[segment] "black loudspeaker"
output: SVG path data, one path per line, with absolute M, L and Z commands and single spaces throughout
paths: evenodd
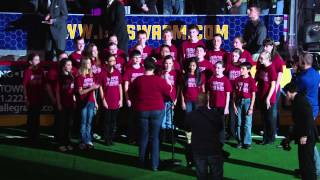
M 320 23 L 313 23 L 309 24 L 306 24 L 305 29 L 304 27 L 303 42 L 303 46 L 305 51 L 318 52 L 320 52 Z

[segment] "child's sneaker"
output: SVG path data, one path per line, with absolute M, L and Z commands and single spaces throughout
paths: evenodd
M 245 149 L 251 149 L 251 145 L 249 144 L 244 144 L 243 147 Z
M 82 143 L 79 145 L 79 149 L 82 150 L 88 149 L 87 148 L 86 144 Z
M 60 152 L 66 152 L 67 151 L 67 147 L 65 146 L 59 146 L 58 149 Z
M 240 143 L 239 142 L 236 146 L 236 148 L 239 148 L 237 149 L 242 148 L 242 144 Z

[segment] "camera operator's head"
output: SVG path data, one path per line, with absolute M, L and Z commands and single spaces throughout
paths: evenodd
M 313 61 L 313 56 L 312 54 L 303 52 L 299 57 L 299 68 L 302 70 L 306 70 L 312 67 Z
M 286 93 L 286 99 L 290 101 L 292 101 L 297 93 L 298 93 L 298 87 L 296 83 L 292 82 L 288 83 L 284 88 L 284 92 Z

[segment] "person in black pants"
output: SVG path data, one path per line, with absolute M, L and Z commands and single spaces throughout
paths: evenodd
M 108 37 L 114 34 L 117 36 L 118 40 L 118 47 L 123 50 L 124 50 L 127 55 L 128 51 L 128 41 L 129 39 L 127 31 L 127 22 L 125 16 L 125 9 L 122 3 L 117 0 L 108 0 L 104 2 L 102 12 L 101 18 L 101 23 L 105 32 Z
M 190 112 L 186 118 L 186 126 L 188 131 L 191 131 L 191 146 L 194 160 L 196 167 L 197 178 L 200 180 L 205 179 L 213 179 L 218 180 L 223 179 L 223 156 L 222 147 L 220 141 L 220 133 L 223 129 L 222 118 L 219 112 L 211 109 L 209 110 L 206 106 L 206 97 L 204 94 L 200 94 L 197 101 L 197 107 L 194 111 Z
M 318 137 L 316 127 L 314 123 L 313 116 L 313 111 L 311 106 L 303 94 L 298 93 L 298 89 L 297 85 L 291 82 L 284 87 L 287 96 L 287 100 L 292 101 L 292 115 L 294 123 L 294 127 L 292 132 L 287 139 L 282 142 L 284 148 L 290 149 L 289 143 L 291 139 L 295 140 L 298 146 L 298 154 L 299 166 L 301 173 L 302 180 L 313 180 L 317 179 L 314 158 L 314 149 L 316 141 L 317 135 Z

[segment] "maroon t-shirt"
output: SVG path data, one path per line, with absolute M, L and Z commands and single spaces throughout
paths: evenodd
M 248 62 L 252 65 L 255 65 L 256 64 L 253 60 L 252 56 L 250 52 L 246 50 L 244 50 L 241 54 L 239 60 L 240 63 L 247 62 Z M 226 63 L 227 65 L 232 63 L 233 62 L 233 58 L 232 53 L 231 51 L 227 56 L 227 63 Z
M 164 71 L 162 71 L 161 76 L 164 80 L 166 75 L 167 76 L 168 76 L 169 81 L 172 87 L 172 92 L 171 90 L 170 96 L 173 101 L 175 101 L 177 97 L 177 86 L 180 79 L 180 72 L 179 74 L 177 70 L 171 70 L 168 74 Z
M 108 109 L 117 109 L 119 108 L 120 94 L 119 86 L 121 86 L 122 81 L 121 77 L 121 73 L 116 69 L 114 69 L 114 70 L 112 73 L 105 70 L 104 69 L 101 73 L 101 85 L 103 89 L 104 95 L 104 97 L 107 103 L 108 107 Z
M 171 87 L 167 84 L 165 80 L 158 76 L 152 75 L 144 75 L 135 79 L 131 85 L 129 87 L 129 96 L 133 103 L 133 106 L 135 110 L 140 111 L 144 111 L 163 110 L 164 108 L 164 99 L 170 97 L 170 93 Z
M 241 74 L 241 67 L 238 65 L 234 65 L 236 64 L 232 63 L 228 65 L 226 69 L 226 73 L 228 78 L 230 81 L 233 86 L 234 84 L 235 79 L 239 77 Z
M 141 55 L 142 60 L 144 60 L 148 57 L 153 55 L 153 48 L 149 46 L 146 45 L 143 50 L 143 53 Z M 129 55 L 131 58 L 131 53 L 135 50 L 133 46 L 132 48 L 129 49 Z
M 46 75 L 46 81 L 50 86 L 52 90 L 55 90 L 57 86 L 58 80 L 58 74 L 59 68 L 58 70 L 59 66 L 58 63 L 53 63 L 55 64 L 52 64 Z
M 257 85 L 257 95 L 260 101 L 265 101 L 268 95 L 269 91 L 271 87 L 271 83 L 272 81 L 276 81 L 277 77 L 276 71 L 274 66 L 271 63 L 271 65 L 267 67 L 261 66 L 257 72 L 256 73 L 255 78 L 258 84 Z M 274 91 L 271 97 L 270 102 L 270 103 L 274 104 L 276 101 L 276 91 Z
M 279 72 L 283 72 L 283 67 L 285 64 L 283 60 L 280 55 L 275 55 L 275 56 L 272 60 L 272 64 L 273 64 L 278 75 Z
M 41 106 L 44 98 L 45 92 L 45 77 L 43 69 L 39 67 L 37 69 L 33 69 L 30 67 L 29 67 L 24 71 L 23 78 L 23 84 L 26 89 L 26 94 L 29 102 L 31 106 Z
M 80 88 L 85 89 L 87 89 L 91 87 L 95 84 L 97 84 L 96 78 L 93 76 L 88 75 L 84 76 L 82 75 L 80 75 L 76 77 L 75 84 L 77 95 L 79 92 Z M 94 90 L 91 91 L 86 94 L 80 95 L 79 94 L 79 99 L 81 104 L 84 105 L 88 102 L 95 102 L 94 95 Z
M 210 107 L 220 108 L 224 108 L 226 105 L 226 98 L 227 92 L 231 92 L 232 90 L 232 88 L 230 82 L 227 77 L 224 76 L 220 78 L 215 77 L 217 76 L 212 76 L 208 81 L 206 85 L 207 89 L 207 90 L 209 93 L 209 103 Z
M 125 51 L 121 49 L 118 49 L 116 54 L 117 56 L 122 58 L 125 59 L 127 58 Z M 109 49 L 108 48 L 104 48 L 106 49 L 103 49 L 102 54 L 103 59 L 105 60 L 105 58 L 109 55 L 110 55 Z
M 205 82 L 205 78 L 203 74 L 201 74 L 201 84 L 197 85 L 197 80 L 195 75 L 188 74 L 188 80 L 184 83 L 188 83 L 186 84 L 185 85 L 185 90 L 184 88 L 183 92 L 184 98 L 186 103 L 188 101 L 192 102 L 196 102 L 198 98 L 199 92 L 203 91 L 202 90 L 202 86 Z
M 74 106 L 74 101 L 73 97 L 75 93 L 74 82 L 74 77 L 70 75 L 63 75 L 59 76 L 58 84 L 61 102 L 61 104 L 63 108 L 73 108 Z
M 82 54 L 79 54 L 75 51 L 69 55 L 70 60 L 71 59 L 73 67 L 77 68 L 78 70 L 81 66 L 81 64 Z
M 193 43 L 189 40 L 187 40 L 183 42 L 181 46 L 182 57 L 183 59 L 182 58 L 182 63 L 185 64 L 185 60 L 188 58 L 195 57 L 196 55 L 196 47 L 200 45 L 204 46 L 205 48 L 205 43 L 204 45 L 203 41 L 199 40 L 198 42 L 194 43 Z
M 204 60 L 200 62 L 199 60 L 198 65 L 200 72 L 207 71 L 209 71 L 213 72 L 213 66 L 209 61 L 205 59 L 206 60 Z
M 126 63 L 125 59 L 124 59 L 120 56 L 116 56 L 116 63 L 115 67 L 120 73 L 124 72 L 124 71 L 125 61 Z
M 159 68 L 163 69 L 164 68 L 163 64 L 163 60 L 164 59 L 160 58 L 158 60 L 157 58 L 156 66 Z M 177 62 L 179 61 L 173 61 L 173 65 L 175 70 L 181 71 L 181 68 L 179 63 Z
M 206 57 L 209 61 L 210 63 L 214 65 L 218 62 L 221 61 L 225 63 L 226 62 L 227 52 L 223 49 L 221 49 L 218 51 L 211 50 L 207 51 L 206 56 Z
M 131 83 L 138 77 L 144 75 L 144 69 L 141 65 L 139 69 L 136 69 L 132 67 L 127 68 L 123 76 L 123 81 L 129 81 Z
M 176 47 L 172 44 L 170 47 L 170 54 L 173 58 L 173 60 L 178 60 L 178 51 Z M 155 55 L 158 57 L 162 56 L 160 54 L 161 46 L 155 49 Z
M 234 89 L 236 94 L 236 98 L 239 99 L 247 99 L 252 97 L 253 92 L 256 92 L 257 90 L 256 83 L 254 79 L 250 76 L 246 78 L 244 78 L 241 76 L 235 80 L 234 87 Z

